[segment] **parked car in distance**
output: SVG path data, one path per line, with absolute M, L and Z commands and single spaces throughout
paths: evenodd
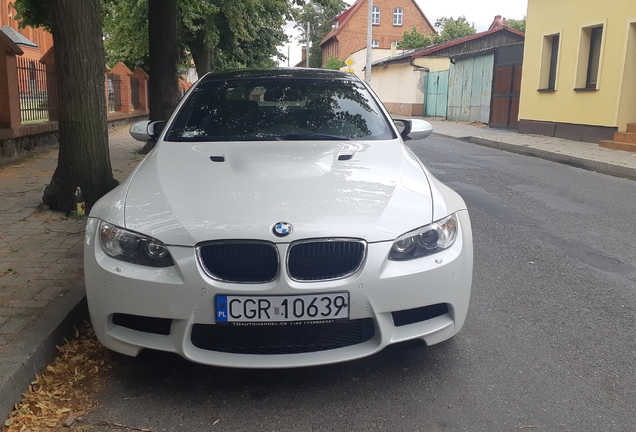
M 167 122 L 139 122 L 129 129 L 133 137 L 142 141 L 154 138 L 158 143 L 126 181 L 101 199 L 93 208 L 87 222 L 85 248 L 85 277 L 90 316 L 98 339 L 109 349 L 135 357 L 143 348 L 173 352 L 195 362 L 226 367 L 253 368 L 301 367 L 348 361 L 377 353 L 388 345 L 415 339 L 431 345 L 452 337 L 464 326 L 471 291 L 473 258 L 470 216 L 461 197 L 434 177 L 403 142 L 408 139 L 425 139 L 432 131 L 430 124 L 420 119 L 393 120 L 368 86 L 352 74 L 336 71 L 304 69 L 275 69 L 267 70 L 243 70 L 205 75 L 191 88 Z

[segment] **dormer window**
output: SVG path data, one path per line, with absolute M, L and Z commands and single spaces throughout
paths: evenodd
M 403 9 L 401 8 L 395 8 L 394 10 L 393 21 L 393 25 L 396 26 L 402 26 L 403 22 Z

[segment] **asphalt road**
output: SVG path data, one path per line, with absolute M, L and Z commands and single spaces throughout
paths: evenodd
M 443 138 L 433 137 L 409 144 L 436 176 L 464 196 L 471 214 L 475 244 L 475 264 L 473 292 L 466 326 L 454 339 L 432 347 L 394 346 L 375 356 L 354 362 L 318 368 L 261 371 L 212 368 L 189 363 L 176 356 L 149 352 L 136 359 L 115 355 L 114 375 L 100 396 L 101 408 L 87 415 L 90 423 L 105 421 L 158 431 L 356 431 L 379 430 L 404 431 L 636 431 L 636 201 L 636 183 L 558 164 Z

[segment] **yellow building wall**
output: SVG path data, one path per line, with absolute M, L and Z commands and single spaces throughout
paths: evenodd
M 365 80 L 365 73 L 364 69 L 366 65 L 366 47 L 354 53 L 350 56 L 354 61 L 355 63 L 352 68 L 354 72 L 360 79 Z M 383 58 L 391 56 L 391 49 L 372 49 L 372 53 L 371 60 L 372 62 Z M 341 68 L 341 70 L 345 70 L 346 68 Z
M 622 89 L 618 107 L 617 118 L 617 122 L 620 131 L 625 131 L 623 125 L 636 122 L 636 19 L 628 24 L 627 33 L 625 66 L 623 70 Z
M 426 71 L 412 66 L 409 62 L 401 62 L 380 66 L 376 66 L 372 68 L 371 84 L 372 88 L 384 103 L 419 104 L 423 104 L 425 79 Z M 423 68 L 427 68 L 432 72 L 449 69 L 451 61 L 447 58 L 419 58 L 414 61 L 414 64 Z
M 449 69 L 451 61 L 447 58 L 420 58 L 414 60 L 414 65 L 421 67 L 422 69 L 413 66 L 408 61 L 373 67 L 371 78 L 371 86 L 390 113 L 409 116 L 423 115 L 424 107 L 424 100 L 425 82 L 427 71 L 422 68 L 427 68 L 432 72 Z
M 636 0 L 608 0 L 601 2 L 597 0 L 528 0 L 527 27 L 525 44 L 519 115 L 519 119 L 612 127 L 624 130 L 627 122 L 636 122 L 636 29 Z M 603 25 L 597 91 L 573 91 L 578 87 L 584 86 L 589 45 L 585 47 L 585 38 L 581 38 L 584 27 Z M 545 66 L 549 59 L 549 44 L 545 44 L 545 36 L 560 34 L 555 91 L 536 91 L 546 87 Z M 542 64 L 545 70 L 541 74 Z
M 398 63 L 385 66 L 374 67 L 372 71 L 371 86 L 383 103 L 422 104 L 424 97 L 423 89 L 418 84 L 423 81 L 424 72 L 415 70 L 409 63 Z
M 435 72 L 442 71 L 450 69 L 450 58 L 422 57 L 415 59 L 413 63 L 418 66 L 428 68 L 430 72 Z

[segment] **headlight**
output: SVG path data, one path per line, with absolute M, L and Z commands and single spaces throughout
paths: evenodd
M 443 219 L 426 226 L 402 235 L 396 239 L 389 254 L 388 259 L 398 261 L 409 260 L 437 253 L 450 247 L 454 242 L 457 236 L 458 224 L 457 216 L 454 214 Z
M 117 259 L 137 264 L 156 267 L 165 267 L 175 265 L 168 250 L 164 244 L 158 240 L 129 231 L 107 223 L 102 221 L 99 227 L 99 236 L 102 249 L 110 256 Z

